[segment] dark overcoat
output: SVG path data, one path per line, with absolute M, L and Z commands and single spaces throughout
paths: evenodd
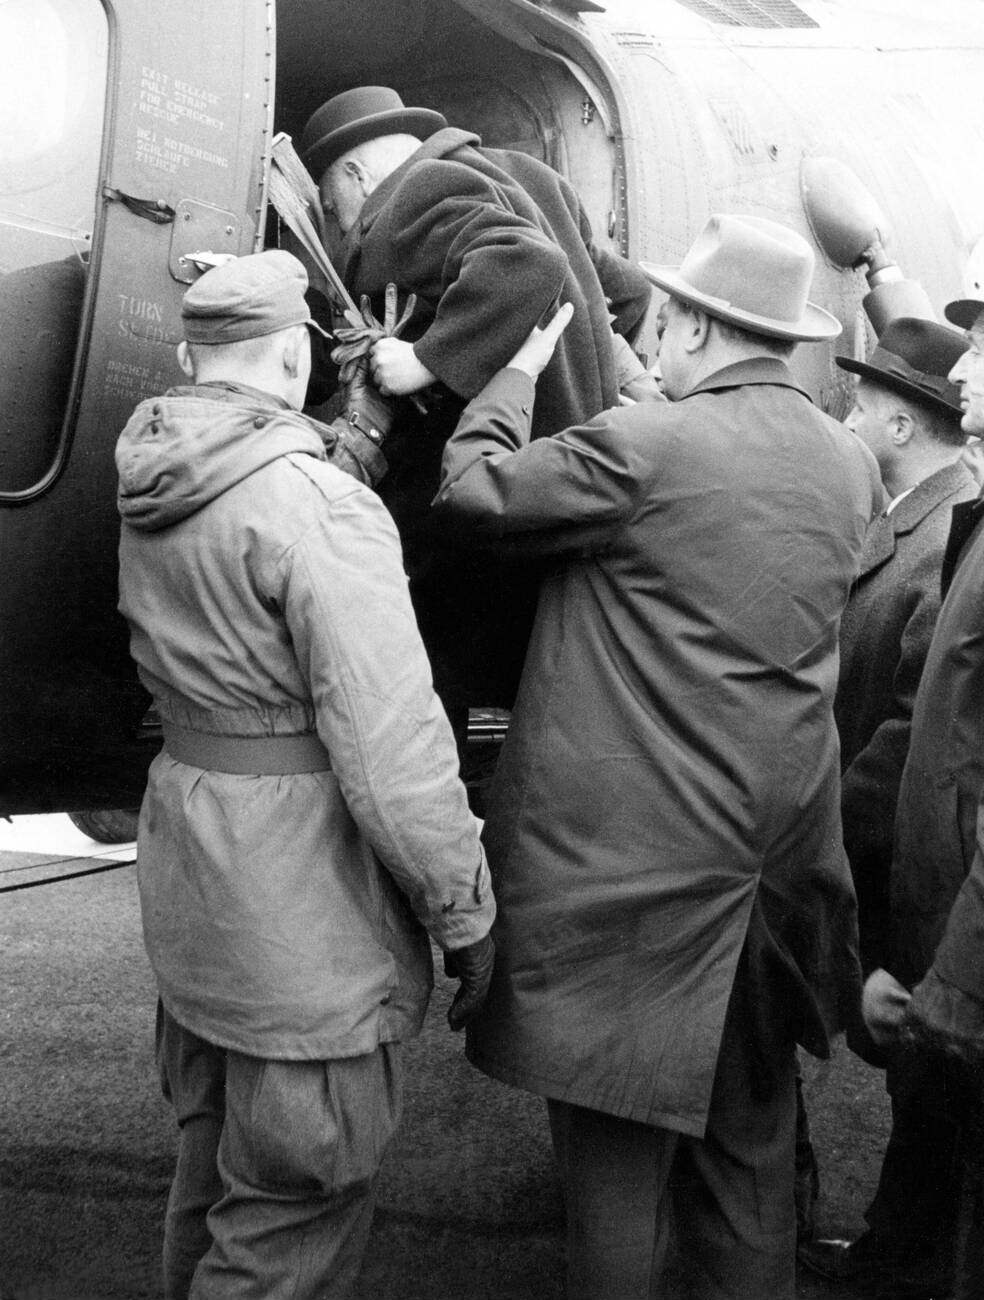
M 532 618 L 536 586 L 529 573 L 503 567 L 495 557 L 469 554 L 467 531 L 455 539 L 433 526 L 428 507 L 439 486 L 441 453 L 463 407 L 512 356 L 553 300 L 573 302 L 575 313 L 539 383 L 533 436 L 553 433 L 586 420 L 617 401 L 617 384 L 611 340 L 610 309 L 620 330 L 632 338 L 647 309 L 652 289 L 638 267 L 596 247 L 574 188 L 548 166 L 519 152 L 481 148 L 478 136 L 448 127 L 432 136 L 370 195 L 342 250 L 341 274 L 353 295 L 369 294 L 379 312 L 387 282 L 418 296 L 417 310 L 408 332 L 420 361 L 441 381 L 423 417 L 407 404 L 385 447 L 390 470 L 378 489 L 400 531 L 415 607 L 443 696 L 465 694 L 473 704 L 511 703 Z
M 953 505 L 977 496 L 975 480 L 959 460 L 926 477 L 887 515 L 879 515 L 866 533 L 859 576 L 852 590 L 842 620 L 840 642 L 841 664 L 834 712 L 841 741 L 843 835 L 858 894 L 862 944 L 867 967 L 887 962 L 885 947 L 894 825 L 902 773 L 908 749 L 912 709 L 940 606 L 940 573 Z
M 780 361 L 765 358 L 727 367 L 703 381 L 683 401 L 610 410 L 588 424 L 525 446 L 532 389 L 520 372 L 507 369 L 470 407 L 446 450 L 439 506 L 506 543 L 562 559 L 545 581 L 516 709 L 494 784 L 485 837 L 499 902 L 498 959 L 490 998 L 468 1039 L 469 1059 L 494 1077 L 549 1097 L 699 1136 L 704 1130 L 726 1007 L 754 912 L 762 1007 L 771 1008 L 775 1040 L 796 1039 L 818 1053 L 859 989 L 853 890 L 841 840 L 837 738 L 833 720 L 839 622 L 880 488 L 875 463 L 860 442 L 815 408 Z
M 984 1002 L 984 964 L 981 960 L 984 919 L 980 805 L 984 779 L 984 533 L 984 501 L 956 505 L 944 563 L 944 598 L 915 702 L 909 752 L 901 783 L 892 876 L 893 974 L 909 986 L 922 978 L 931 965 L 955 900 L 959 899 L 946 941 L 936 962 L 934 982 L 945 1003 L 947 990 L 954 992 L 956 1019 L 968 1009 L 958 1004 L 969 995 L 970 1014 Z

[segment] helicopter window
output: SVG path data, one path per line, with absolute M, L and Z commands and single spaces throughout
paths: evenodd
M 5 0 L 0 6 L 0 412 L 0 492 L 19 492 L 38 482 L 54 463 L 70 396 L 73 363 L 79 335 L 97 193 L 107 75 L 108 21 L 100 0 Z

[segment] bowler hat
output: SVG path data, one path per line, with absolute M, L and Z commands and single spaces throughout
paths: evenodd
M 205 272 L 185 293 L 181 310 L 185 338 L 190 343 L 211 345 L 232 343 L 269 335 L 295 325 L 304 324 L 326 336 L 325 332 L 312 318 L 304 295 L 308 285 L 307 273 L 299 260 L 285 250 L 270 250 L 232 259 Z
M 944 306 L 944 313 L 947 319 L 964 330 L 968 330 L 973 327 L 977 319 L 984 311 L 984 300 L 973 298 L 954 300 Z
M 942 413 L 959 419 L 962 413 L 958 388 L 948 382 L 947 377 L 957 360 L 966 350 L 966 343 L 960 334 L 938 323 L 922 319 L 902 317 L 893 321 L 886 327 L 867 362 L 843 356 L 834 357 L 838 366 Z
M 358 144 L 382 135 L 404 133 L 424 138 L 448 125 L 447 120 L 437 111 L 424 108 L 407 108 L 396 90 L 379 86 L 361 86 L 343 92 L 328 100 L 309 118 L 301 137 L 300 154 L 307 168 L 317 180 L 334 160 Z
M 822 340 L 836 337 L 842 329 L 836 318 L 806 299 L 814 269 L 814 254 L 805 239 L 792 229 L 771 220 L 748 215 L 712 214 L 678 268 L 639 263 L 647 278 L 674 297 L 698 307 L 712 316 L 760 334 L 790 340 Z

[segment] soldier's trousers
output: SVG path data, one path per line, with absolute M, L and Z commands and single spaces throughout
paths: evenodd
M 356 1283 L 371 1223 L 379 1164 L 398 1123 L 402 1104 L 402 1071 L 399 1045 L 384 1045 L 369 1055 L 326 1061 L 272 1061 L 222 1049 L 192 1034 L 159 1007 L 157 1052 L 165 1094 L 174 1106 L 180 1134 L 178 1160 L 165 1220 L 164 1261 L 165 1300 L 344 1300 Z

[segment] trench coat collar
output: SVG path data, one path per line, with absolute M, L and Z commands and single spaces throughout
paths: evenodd
M 476 146 L 481 144 L 481 138 L 477 134 L 449 126 L 430 135 L 413 154 L 383 180 L 367 198 L 357 220 L 343 241 L 340 273 L 344 279 L 366 233 L 372 226 L 382 209 L 413 166 L 425 160 L 442 158 L 466 146 Z
M 752 385 L 779 385 L 794 389 L 812 402 L 810 395 L 796 380 L 787 365 L 781 359 L 762 356 L 731 363 L 703 379 L 680 400 L 686 400 L 697 393 L 721 390 L 732 387 Z
M 863 544 L 859 577 L 863 577 L 882 566 L 894 555 L 897 537 L 911 533 L 927 515 L 948 497 L 966 485 L 971 475 L 958 459 L 925 478 L 887 515 L 883 512 L 873 520 L 866 533 Z

